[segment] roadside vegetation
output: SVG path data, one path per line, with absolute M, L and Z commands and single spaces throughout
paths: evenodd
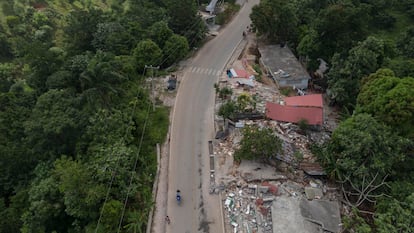
M 226 1 L 224 6 L 224 10 L 223 11 L 218 13 L 216 17 L 216 24 L 220 25 L 224 25 L 231 21 L 232 17 L 240 10 L 240 5 L 235 3 L 235 1 L 234 0 L 232 1 Z
M 345 232 L 414 232 L 414 209 L 412 203 L 414 196 L 414 159 L 413 155 L 414 123 L 414 30 L 414 0 L 356 0 L 333 1 L 307 0 L 288 1 L 278 0 L 262 0 L 260 4 L 254 7 L 251 16 L 254 28 L 259 35 L 273 42 L 286 44 L 300 57 L 306 62 L 309 72 L 313 74 L 319 66 L 318 57 L 328 62 L 330 69 L 323 78 L 314 76 L 314 81 L 324 88 L 331 99 L 331 103 L 342 109 L 345 117 L 333 134 L 329 142 L 323 145 L 314 145 L 313 148 L 330 179 L 335 180 L 342 191 L 344 204 L 352 207 L 353 211 L 349 216 L 344 216 Z
M 191 48 L 199 45 L 204 38 L 205 26 L 197 14 L 195 2 L 190 0 L 140 1 L 116 0 L 5 0 L 0 3 L 0 198 L 0 232 L 46 233 L 51 232 L 145 232 L 150 209 L 153 204 L 152 189 L 157 163 L 155 145 L 165 140 L 168 128 L 168 109 L 162 106 L 154 106 L 145 85 L 145 77 L 156 70 L 145 69 L 145 65 L 160 66 L 160 72 L 185 57 Z

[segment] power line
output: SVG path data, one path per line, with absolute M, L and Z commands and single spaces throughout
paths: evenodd
M 141 135 L 141 137 L 137 154 L 134 164 L 133 172 L 135 172 L 139 157 L 146 128 L 148 121 L 150 110 L 150 106 L 149 104 L 147 111 L 146 117 L 144 122 L 144 126 Z M 135 175 L 131 175 L 130 182 L 128 187 L 127 194 L 125 199 L 123 208 L 119 223 L 117 232 L 119 233 L 121 229 L 125 212 L 126 206 L 128 202 L 129 195 L 131 188 L 134 176 Z M 162 64 L 173 54 L 173 53 L 169 51 L 174 50 L 173 52 L 177 51 L 178 47 L 171 49 L 167 51 L 169 54 L 165 59 L 161 61 L 158 66 L 146 65 L 145 65 L 143 73 L 144 76 L 145 74 L 146 69 L 159 69 Z M 192 26 L 187 29 L 193 29 L 199 22 L 197 21 L 191 25 Z M 155 108 L 155 98 L 154 96 L 153 104 L 153 108 Z M 197 38 L 192 38 L 194 39 L 190 42 L 194 42 Z M 154 76 L 150 78 L 154 79 Z M 153 89 L 153 85 L 151 83 L 152 87 Z M 153 81 L 152 79 L 151 82 Z
M 166 58 L 160 61 L 159 66 L 163 65 L 167 60 L 173 53 L 174 52 L 177 51 L 178 47 L 174 47 L 176 48 L 171 48 L 166 52 L 164 52 L 169 54 Z M 185 31 L 188 32 L 193 29 L 198 25 L 200 21 L 195 21 L 192 25 L 188 27 Z M 189 45 L 193 43 L 194 43 L 197 38 L 195 37 L 193 37 L 191 41 L 192 42 L 187 41 Z M 175 51 L 171 52 L 169 51 L 173 50 Z
M 146 116 L 143 129 L 142 132 L 138 149 L 138 152 L 135 159 L 134 166 L 132 172 L 135 172 L 137 165 L 140 153 L 146 128 L 148 121 L 150 110 L 151 105 L 148 105 L 147 113 Z M 128 188 L 126 197 L 125 199 L 121 217 L 119 223 L 117 232 L 119 233 L 121 228 L 125 211 L 129 196 L 134 176 L 134 174 L 131 176 Z
M 109 183 L 105 198 L 102 207 L 95 231 L 95 233 L 97 233 L 99 228 L 100 223 L 103 215 L 104 209 L 109 197 L 110 191 L 112 187 L 115 176 L 119 166 L 120 156 L 120 154 L 118 154 L 116 162 L 115 168 L 112 173 L 110 182 Z M 135 101 L 132 113 L 134 113 L 136 108 L 137 102 L 138 101 Z M 126 128 L 125 136 L 123 137 L 126 137 L 128 132 Z M 145 67 L 142 75 L 144 76 L 144 74 L 146 69 Z M 130 119 L 132 120 L 132 116 L 133 116 L 131 113 Z

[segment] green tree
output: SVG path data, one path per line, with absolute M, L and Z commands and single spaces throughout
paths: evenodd
M 414 193 L 410 195 L 402 202 L 395 199 L 384 199 L 380 201 L 377 207 L 377 210 L 374 216 L 374 221 L 376 228 L 377 232 L 381 233 L 396 232 L 396 233 L 400 232 L 413 233 L 414 231 Z
M 350 232 L 365 233 L 371 233 L 372 231 L 371 227 L 366 222 L 360 215 L 359 211 L 355 208 L 353 208 L 351 214 L 343 217 L 344 229 L 344 231 Z
M 69 216 L 65 214 L 65 208 L 62 200 L 62 196 L 58 188 L 58 183 L 54 177 L 50 173 L 50 168 L 45 164 L 40 164 L 35 171 L 36 176 L 30 187 L 29 194 L 29 205 L 26 211 L 22 216 L 23 224 L 21 231 L 23 233 L 48 232 L 65 232 L 68 225 L 69 226 L 72 220 Z
M 362 87 L 357 99 L 357 111 L 371 114 L 381 121 L 393 128 L 398 130 L 397 132 L 402 135 L 414 138 L 414 78 L 409 77 L 401 79 L 395 76 L 391 70 L 380 69 L 375 73 L 368 77 L 367 81 Z
M 247 93 L 241 93 L 237 98 L 237 103 L 238 111 L 242 112 L 247 110 L 245 109 L 250 106 L 252 103 L 252 97 Z
M 168 39 L 174 34 L 172 30 L 168 27 L 168 24 L 164 21 L 161 21 L 154 23 L 149 29 L 148 35 L 149 33 L 149 38 L 154 42 L 161 48 L 163 48 Z
M 330 141 L 327 146 L 327 151 L 320 158 L 327 172 L 337 178 L 344 185 L 345 191 L 345 197 L 352 196 L 355 198 L 355 206 L 361 205 L 364 201 L 371 200 L 373 196 L 384 183 L 388 177 L 394 175 L 397 171 L 393 170 L 395 164 L 405 160 L 407 148 L 411 142 L 390 132 L 390 130 L 378 122 L 371 116 L 367 114 L 357 114 L 342 122 L 334 132 Z
M 363 40 L 367 34 L 369 23 L 371 19 L 369 13 L 368 5 L 364 4 L 354 4 L 353 1 L 347 0 L 343 1 L 336 1 L 333 3 L 329 4 L 319 12 L 317 18 L 312 22 L 316 31 L 317 31 L 319 36 L 317 41 L 323 45 L 318 52 L 319 57 L 326 59 L 331 57 L 335 53 L 340 53 L 345 52 L 355 45 L 357 41 Z
M 246 126 L 243 129 L 243 135 L 242 139 L 240 143 L 240 148 L 236 150 L 235 155 L 235 159 L 240 161 L 241 159 L 254 160 L 260 160 L 266 162 L 270 161 L 275 159 L 278 153 L 282 152 L 282 142 L 275 134 L 270 128 L 260 128 L 256 126 Z
M 318 58 L 321 45 L 318 38 L 318 33 L 315 29 L 311 28 L 306 28 L 303 34 L 297 47 L 297 51 L 299 55 L 307 58 L 307 60 L 308 64 L 312 62 L 315 63 L 317 62 L 316 58 Z M 317 68 L 316 64 L 314 68 Z M 315 70 L 317 69 L 312 69 Z
M 19 74 L 18 67 L 12 63 L 0 63 L 0 92 L 8 92 L 10 88 L 15 82 Z
M 83 9 L 78 9 L 71 12 L 68 16 L 66 20 L 67 23 L 64 29 L 65 35 L 65 40 L 67 44 L 69 54 L 77 54 L 81 53 L 85 51 L 94 51 L 94 48 L 92 42 L 94 39 L 94 34 L 97 30 L 98 24 L 104 22 L 106 17 L 105 13 L 101 9 L 92 7 L 85 10 Z
M 61 49 L 57 47 L 50 47 L 44 43 L 38 41 L 31 44 L 33 47 L 29 49 L 27 46 L 25 58 L 30 66 L 31 72 L 27 78 L 27 82 L 31 87 L 35 88 L 36 92 L 43 93 L 47 91 L 46 83 L 48 76 L 59 70 L 59 69 L 64 62 L 66 56 L 65 52 Z
M 143 230 L 145 223 L 145 216 L 141 213 L 137 211 L 133 211 L 133 212 L 128 213 L 127 221 L 129 222 L 124 228 L 128 231 L 126 232 L 135 233 L 141 233 L 146 232 Z
M 346 107 L 354 106 L 356 102 L 356 97 L 358 94 L 360 86 L 359 82 L 363 77 L 367 76 L 381 67 L 385 56 L 385 47 L 383 41 L 374 37 L 369 37 L 350 50 L 349 55 L 345 60 L 337 53 L 332 59 L 332 66 L 328 74 L 328 83 L 332 98 L 339 104 Z
M 220 89 L 219 90 L 218 95 L 219 93 L 219 98 L 224 99 L 228 99 L 233 93 L 232 89 L 228 87 L 224 87 Z
M 103 23 L 97 23 L 97 29 L 93 35 L 94 39 L 91 42 L 95 49 L 113 53 L 117 55 L 122 54 L 129 54 L 129 51 L 132 47 L 132 45 L 135 41 L 123 25 L 118 22 L 105 22 Z
M 133 56 L 135 60 L 136 69 L 140 72 L 144 71 L 145 65 L 158 65 L 161 60 L 162 56 L 162 51 L 158 46 L 158 45 L 151 40 L 144 40 L 139 42 L 133 52 Z
M 261 34 L 267 35 L 269 39 L 281 43 L 285 43 L 285 42 L 294 40 L 297 32 L 296 29 L 299 23 L 295 8 L 293 4 L 287 1 L 279 0 L 265 0 L 260 2 L 260 4 L 253 7 L 252 12 L 250 16 L 253 23 L 258 32 Z
M 237 109 L 237 106 L 235 102 L 233 101 L 228 101 L 220 106 L 218 113 L 218 115 L 223 117 L 223 121 L 224 120 L 233 116 Z
M 13 58 L 13 54 L 12 47 L 9 41 L 6 33 L 2 31 L 2 29 L 0 25 L 0 61 Z
M 172 30 L 176 33 L 185 37 L 189 41 L 189 45 L 192 47 L 197 45 L 205 38 L 206 28 L 205 24 L 198 13 L 197 8 L 196 2 L 192 0 L 164 0 L 169 17 L 170 15 L 169 25 Z
M 55 161 L 55 167 L 53 173 L 57 180 L 59 190 L 63 195 L 63 202 L 65 205 L 65 212 L 69 215 L 78 219 L 87 220 L 93 220 L 97 218 L 99 214 L 98 211 L 100 202 L 104 199 L 105 195 L 106 187 L 94 180 L 93 170 L 89 169 L 86 165 L 66 157 L 63 157 Z
M 30 156 L 27 156 L 28 147 L 24 140 L 25 136 L 24 125 L 21 123 L 24 122 L 30 117 L 32 108 L 35 104 L 35 99 L 33 94 L 29 93 L 0 93 L 0 156 L 0 185 L 0 197 L 4 197 L 7 200 L 12 194 L 16 192 L 20 185 L 27 185 L 30 179 L 30 173 L 36 164 L 35 159 Z
M 74 155 L 76 142 L 79 135 L 81 134 L 84 122 L 83 121 L 83 117 L 79 109 L 79 98 L 75 97 L 73 92 L 66 90 L 50 90 L 38 98 L 37 102 L 30 117 L 24 124 L 25 129 L 26 139 L 36 159 L 45 160 L 54 160 L 59 154 Z
M 410 58 L 414 58 L 414 27 L 409 27 L 402 33 L 397 42 L 397 45 L 402 54 Z
M 113 54 L 98 51 L 90 61 L 85 71 L 80 74 L 80 84 L 82 91 L 82 97 L 86 99 L 89 104 L 92 108 L 103 107 L 109 107 L 118 97 L 122 96 L 121 84 L 127 80 L 127 79 L 122 72 L 122 64 L 115 60 Z
M 161 21 L 165 21 L 168 19 L 167 15 L 167 11 L 163 3 L 157 4 L 156 1 L 145 0 L 133 1 L 129 2 L 128 6 L 129 6 L 126 10 L 125 14 L 121 20 L 127 21 L 129 25 L 133 24 L 133 31 L 138 32 L 142 29 L 146 29 L 155 23 Z
M 111 200 L 106 203 L 106 205 L 102 206 L 102 218 L 101 223 L 97 228 L 99 233 L 100 232 L 116 232 L 118 228 L 119 221 L 123 207 L 123 204 L 119 201 L 115 200 Z
M 394 71 L 396 76 L 399 77 L 414 77 L 414 59 L 410 59 L 403 57 L 398 57 L 400 58 L 395 58 L 386 62 L 388 63 L 383 66 L 384 68 L 388 68 Z
M 14 195 L 6 199 L 0 198 L 0 232 L 20 232 L 20 228 L 22 227 L 23 223 L 21 219 L 23 213 L 27 208 L 28 204 L 28 195 L 26 189 L 22 189 L 17 191 Z
M 163 48 L 163 66 L 168 66 L 182 59 L 187 55 L 189 50 L 189 46 L 186 38 L 185 37 L 174 34 L 165 42 L 165 46 Z

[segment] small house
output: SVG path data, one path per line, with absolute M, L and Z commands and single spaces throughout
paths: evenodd
M 282 46 L 278 45 L 267 45 L 265 46 L 259 46 L 259 51 L 261 56 L 260 61 L 261 65 L 266 68 L 267 74 L 281 87 L 293 87 L 301 89 L 307 89 L 308 83 L 311 78 L 307 71 L 297 59 L 287 45 Z

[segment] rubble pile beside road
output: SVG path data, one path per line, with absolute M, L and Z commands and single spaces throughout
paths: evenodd
M 314 126 L 295 124 L 260 118 L 254 118 L 247 114 L 243 117 L 235 117 L 224 121 L 222 116 L 215 115 L 215 130 L 222 133 L 213 142 L 216 165 L 215 182 L 215 193 L 221 193 L 222 208 L 226 232 L 242 233 L 307 232 L 311 233 L 324 232 L 340 232 L 340 220 L 337 190 L 333 187 L 328 187 L 324 182 L 314 177 L 322 177 L 326 174 L 317 161 L 310 148 L 314 144 L 320 145 L 328 141 L 335 125 L 336 115 L 335 111 L 324 105 L 325 123 L 321 126 Z M 246 111 L 265 115 L 266 102 L 282 103 L 285 97 L 273 82 L 269 82 L 269 78 L 264 76 L 260 77 L 256 71 L 257 66 L 251 64 L 256 59 L 246 59 L 250 54 L 240 54 L 227 68 L 227 73 L 220 77 L 216 91 L 225 88 L 230 88 L 232 93 L 230 98 L 216 98 L 215 112 L 219 112 L 220 106 L 231 99 L 237 103 L 240 96 L 250 96 L 253 100 L 255 106 L 248 106 Z M 254 161 L 242 161 L 238 163 L 234 161 L 234 153 L 240 146 L 243 128 L 252 125 L 262 128 L 270 128 L 282 140 L 282 152 L 276 155 L 277 161 L 270 161 L 271 164 L 265 164 Z M 249 75 L 243 75 L 246 70 Z M 249 51 L 249 47 L 242 50 Z
M 274 185 L 267 184 L 267 186 L 256 184 L 250 184 L 243 187 L 238 187 L 234 185 L 227 187 L 226 196 L 223 202 L 225 210 L 225 219 L 233 229 L 228 232 L 243 232 L 250 233 L 255 232 L 272 233 L 272 222 L 271 207 L 273 199 L 277 196 L 277 187 Z M 270 191 L 271 189 L 275 191 L 276 189 L 276 193 Z

